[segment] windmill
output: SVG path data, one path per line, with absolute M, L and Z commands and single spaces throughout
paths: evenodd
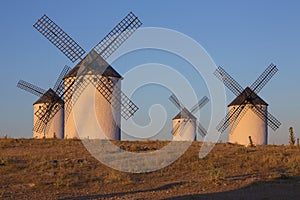
M 105 119 L 104 125 L 102 126 L 108 130 L 103 130 L 109 139 L 120 139 L 120 131 L 118 125 L 120 124 L 118 117 L 114 117 L 113 113 L 119 112 L 124 119 L 129 119 L 139 108 L 120 90 L 121 82 L 114 80 L 109 76 L 105 76 L 107 71 L 115 71 L 105 60 L 139 28 L 142 24 L 138 18 L 131 12 L 83 58 L 86 51 L 77 44 L 77 43 L 46 15 L 42 16 L 33 26 L 45 37 L 73 62 L 79 59 L 80 61 L 71 71 L 64 80 L 65 86 L 64 92 L 60 93 L 59 97 L 64 98 L 65 104 L 65 134 L 68 138 L 77 137 L 76 130 L 72 117 L 68 121 L 72 108 L 81 95 L 91 83 L 98 91 L 102 96 L 101 102 L 97 105 L 100 105 L 102 110 L 107 111 L 104 113 L 99 113 L 101 119 Z M 46 121 L 51 119 L 47 114 L 52 106 L 57 102 L 53 102 L 48 108 L 44 106 L 40 108 L 40 111 L 38 117 Z M 75 76 L 70 76 L 70 74 L 75 74 Z M 57 108 L 54 112 L 58 110 Z
M 21 80 L 18 82 L 17 87 L 18 87 L 39 97 L 41 97 L 33 104 L 34 108 L 34 121 L 33 119 L 35 125 L 33 129 L 33 138 L 64 138 L 64 117 L 63 108 L 64 104 L 63 99 L 58 95 L 64 90 L 63 81 L 63 77 L 69 72 L 71 68 L 67 66 L 65 66 L 59 76 L 53 88 L 48 89 L 47 91 L 39 87 L 25 81 Z M 47 112 L 47 118 L 52 118 L 47 121 L 42 120 L 45 118 L 38 118 L 38 112 L 40 111 L 39 107 L 46 107 L 50 106 L 54 101 L 55 103 L 53 107 Z M 55 110 L 56 106 L 57 107 L 61 108 L 57 111 Z
M 183 105 L 173 93 L 169 98 L 169 99 L 180 111 L 173 119 L 173 130 L 172 132 L 173 136 L 173 140 L 178 141 L 195 141 L 196 139 L 196 130 L 198 131 L 200 135 L 204 137 L 207 133 L 207 132 L 200 122 L 200 120 L 196 126 L 197 121 L 196 117 L 193 114 L 195 113 L 203 107 L 209 102 L 209 100 L 206 96 L 204 97 L 196 104 L 190 109 L 190 111 L 185 107 Z
M 274 64 L 270 64 L 267 68 L 250 87 L 242 88 L 223 68 L 219 67 L 214 73 L 237 97 L 228 105 L 229 111 L 223 120 L 221 121 L 217 127 L 218 131 L 223 132 L 230 126 L 229 142 L 233 143 L 237 143 L 245 145 L 249 145 L 249 137 L 250 135 L 255 145 L 262 145 L 267 144 L 268 138 L 268 126 L 272 128 L 274 131 L 278 129 L 281 124 L 274 116 L 269 113 L 267 109 L 268 105 L 264 100 L 257 95 L 268 82 L 275 74 L 278 70 Z

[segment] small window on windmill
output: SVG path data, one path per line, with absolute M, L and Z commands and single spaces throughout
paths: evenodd
M 234 111 L 236 107 L 233 107 L 233 109 Z

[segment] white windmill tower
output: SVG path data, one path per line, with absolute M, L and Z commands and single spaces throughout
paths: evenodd
M 95 106 L 96 113 L 96 117 L 102 131 L 96 130 L 99 132 L 90 134 L 88 129 L 86 135 L 80 135 L 81 138 L 94 138 L 120 140 L 120 126 L 121 116 L 125 119 L 129 118 L 139 109 L 121 90 L 121 76 L 105 61 L 127 38 L 131 36 L 136 29 L 140 27 L 142 23 L 139 20 L 131 11 L 113 30 L 84 57 L 85 51 L 68 35 L 49 18 L 45 15 L 34 24 L 34 27 L 69 58 L 73 62 L 79 59 L 81 60 L 64 79 L 65 87 L 65 92 L 59 95 L 64 98 L 65 106 L 65 138 L 70 138 L 79 137 L 73 114 L 75 108 L 79 116 L 84 116 L 88 113 L 91 106 Z M 87 104 L 87 97 L 94 94 L 95 105 Z M 86 123 L 86 128 L 90 127 L 89 116 L 81 120 Z
M 93 84 L 88 84 L 90 79 L 96 78 L 91 74 L 87 74 L 82 77 L 85 85 L 81 92 L 80 97 L 74 97 L 66 104 L 65 109 L 65 138 L 78 138 L 77 128 L 75 122 L 74 116 L 74 112 L 81 113 L 80 108 L 86 108 L 90 101 L 86 97 L 90 94 L 94 94 L 95 103 L 94 107 L 96 112 L 97 121 L 101 127 L 102 131 L 106 135 L 102 135 L 97 132 L 96 133 L 92 130 L 89 131 L 87 137 L 90 139 L 101 139 L 120 140 L 120 132 L 121 116 L 120 114 L 121 110 L 120 104 L 116 104 L 113 108 L 111 105 L 103 95 L 103 94 L 98 91 Z M 121 88 L 121 82 L 122 78 L 120 74 L 114 70 L 111 66 L 108 66 L 102 75 L 119 88 Z M 65 88 L 68 88 L 72 82 L 76 81 L 77 76 L 79 68 L 77 65 L 72 71 L 64 77 L 65 84 Z M 115 98 L 121 99 L 120 95 L 115 94 Z M 89 127 L 82 127 L 88 130 L 89 130 Z M 77 95 L 80 92 L 75 90 Z M 81 137 L 85 137 L 82 134 Z M 87 112 L 86 110 L 82 112 Z M 89 126 L 89 124 L 86 125 Z
M 34 125 L 33 130 L 33 137 L 36 138 L 60 138 L 60 139 L 64 138 L 64 115 L 63 108 L 64 104 L 63 99 L 57 95 L 64 90 L 63 83 L 63 78 L 69 71 L 71 67 L 65 66 L 63 70 L 57 80 L 53 89 L 50 89 L 46 91 L 39 87 L 25 81 L 21 80 L 18 82 L 17 87 L 18 87 L 40 97 L 33 105 L 34 109 L 34 117 L 33 121 Z M 49 108 L 47 113 L 41 112 L 44 107 Z M 46 116 L 43 118 L 39 117 L 42 115 Z M 55 103 L 52 105 L 53 101 Z
M 205 129 L 201 124 L 200 121 L 197 125 L 197 118 L 192 114 L 195 113 L 208 103 L 209 99 L 207 97 L 203 97 L 197 104 L 192 107 L 190 111 L 185 107 L 183 105 L 177 98 L 173 93 L 169 98 L 180 111 L 173 119 L 173 128 L 172 132 L 174 141 L 196 141 L 197 139 L 197 131 L 204 137 L 207 133 Z
M 223 132 L 229 127 L 230 129 L 229 138 L 229 142 L 234 143 L 245 145 L 250 145 L 249 136 L 255 145 L 264 145 L 268 143 L 268 125 L 275 131 L 281 124 L 277 119 L 268 112 L 268 104 L 261 98 L 257 94 L 266 84 L 273 76 L 278 70 L 274 64 L 271 64 L 259 77 L 251 86 L 244 89 L 223 69 L 220 66 L 214 73 L 237 97 L 228 105 L 229 111 L 225 118 L 223 119 L 217 127 L 218 131 Z

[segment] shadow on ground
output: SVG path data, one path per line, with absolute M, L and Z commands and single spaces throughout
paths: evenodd
M 165 199 L 199 199 L 273 199 L 300 199 L 300 177 L 291 177 L 285 178 L 276 179 L 269 181 L 259 181 L 251 184 L 245 187 L 235 190 L 223 192 L 216 193 L 198 194 L 178 196 L 171 196 Z M 136 194 L 145 194 L 142 196 L 147 197 L 147 193 L 153 193 L 170 189 L 174 187 L 179 186 L 185 184 L 184 182 L 178 182 L 165 185 L 152 189 L 140 190 L 124 192 L 107 194 L 91 195 L 75 197 L 67 198 L 63 198 L 63 200 L 76 199 L 74 200 L 93 199 L 116 198 L 126 198 L 127 195 L 130 195 L 130 199 Z M 158 194 L 157 199 L 160 198 Z
M 276 179 L 269 181 L 261 181 L 255 182 L 245 187 L 235 190 L 223 192 L 215 193 L 203 194 L 187 195 L 174 197 L 165 199 L 169 199 L 208 199 L 246 199 L 244 200 L 251 199 L 300 199 L 300 177 L 292 177 L 288 178 L 280 179 Z
M 124 192 L 108 194 L 98 195 L 94 195 L 82 196 L 76 197 L 64 198 L 60 200 L 78 200 L 93 199 L 110 198 L 117 197 L 121 197 L 129 194 L 132 195 L 139 193 L 142 193 L 153 192 L 166 190 L 172 188 L 176 186 L 179 186 L 184 184 L 184 182 L 176 182 L 178 183 L 174 183 L 163 185 L 163 186 L 151 189 L 140 190 Z

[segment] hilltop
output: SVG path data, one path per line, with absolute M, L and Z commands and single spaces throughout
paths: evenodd
M 219 199 L 237 198 L 250 199 L 286 199 L 295 198 L 300 199 L 300 148 L 294 147 L 269 145 L 249 148 L 237 145 L 223 143 L 217 144 L 213 150 L 203 159 L 198 158 L 201 142 L 194 142 L 182 157 L 167 167 L 154 172 L 136 174 L 121 172 L 107 167 L 92 157 L 79 140 L 65 140 L 47 139 L 43 140 L 23 139 L 0 139 L 0 197 L 4 199 L 107 199 L 175 199 L 210 198 Z M 114 142 L 127 151 L 153 151 L 164 146 L 169 142 L 155 141 L 131 142 Z

